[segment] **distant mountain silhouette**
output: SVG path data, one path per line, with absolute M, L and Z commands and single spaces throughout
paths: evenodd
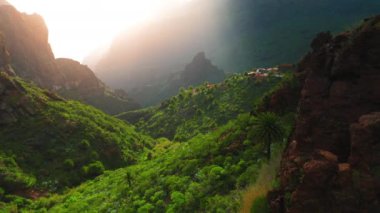
M 142 85 L 131 91 L 130 90 L 130 95 L 136 100 L 140 103 L 144 105 L 149 105 L 156 104 L 172 96 L 176 95 L 181 87 L 197 86 L 205 82 L 216 83 L 223 81 L 225 77 L 225 73 L 216 66 L 212 64 L 210 60 L 206 58 L 205 52 L 200 52 L 193 58 L 192 62 L 187 65 L 183 71 L 163 76 L 162 78 L 150 83 L 151 84 Z

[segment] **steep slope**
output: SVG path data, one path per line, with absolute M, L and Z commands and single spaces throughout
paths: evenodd
M 273 211 L 288 212 L 303 212 L 312 210 L 314 212 L 376 212 L 380 210 L 379 201 L 380 182 L 379 169 L 379 150 L 380 146 L 379 135 L 380 87 L 380 65 L 379 61 L 380 47 L 380 16 L 365 20 L 360 27 L 350 32 L 346 32 L 333 37 L 328 33 L 321 33 L 312 43 L 313 51 L 305 57 L 299 65 L 298 74 L 303 85 L 298 106 L 299 110 L 295 130 L 283 157 L 280 176 L 281 182 L 281 188 L 270 196 Z
M 132 123 L 140 130 L 154 137 L 165 137 L 176 140 L 182 141 L 190 139 L 199 133 L 206 133 L 221 125 L 225 124 L 240 113 L 249 112 L 253 109 L 255 102 L 260 100 L 263 95 L 272 89 L 272 87 L 281 81 L 281 77 L 270 76 L 263 79 L 247 74 L 236 74 L 228 78 L 224 82 L 217 84 L 206 83 L 201 86 L 187 89 L 187 90 L 182 89 L 178 95 L 164 101 L 158 106 L 140 110 L 124 113 L 118 116 L 120 118 Z M 287 79 L 286 75 L 282 77 Z
M 200 85 L 205 82 L 214 83 L 219 83 L 225 79 L 225 73 L 213 64 L 206 56 L 204 52 L 199 52 L 193 59 L 191 63 L 187 64 L 183 71 L 163 76 L 157 79 L 153 79 L 146 85 L 141 85 L 130 91 L 129 93 L 133 99 L 146 106 L 149 106 L 160 103 L 160 102 L 177 94 L 181 87 L 186 88 L 190 86 L 196 86 Z
M 41 16 L 35 14 L 31 15 L 20 13 L 11 5 L 2 5 L 0 8 L 0 33 L 2 33 L 5 41 L 7 50 L 10 55 L 11 64 L 16 74 L 24 79 L 31 80 L 40 86 L 54 91 L 64 89 L 67 93 L 62 92 L 62 95 L 70 94 L 66 98 L 74 98 L 85 102 L 112 114 L 116 114 L 126 110 L 138 108 L 138 105 L 129 99 L 119 96 L 115 93 L 107 88 L 99 79 L 97 79 L 92 71 L 78 63 L 61 60 L 55 60 L 54 55 L 48 42 L 48 30 Z M 117 106 L 114 107 L 106 102 L 111 101 Z
M 16 77 L 11 77 L 4 72 L 0 72 L 0 163 L 1 167 L 0 180 L 0 190 L 5 190 L 5 194 L 17 194 L 29 197 L 33 197 L 29 190 L 35 189 L 47 192 L 60 190 L 68 186 L 72 186 L 102 173 L 104 169 L 114 169 L 134 163 L 139 159 L 139 155 L 154 142 L 148 137 L 136 133 L 133 127 L 126 124 L 91 107 L 72 101 L 66 101 L 54 94 L 25 82 Z

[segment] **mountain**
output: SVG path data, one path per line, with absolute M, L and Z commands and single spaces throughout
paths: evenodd
M 206 47 L 215 42 L 214 35 L 218 33 L 216 27 L 216 22 L 220 22 L 213 16 L 221 16 L 215 12 L 220 11 L 219 7 L 210 1 L 202 2 L 202 6 L 191 3 L 185 4 L 189 7 L 182 7 L 162 18 L 159 18 L 150 23 L 144 24 L 133 30 L 121 34 L 116 37 L 109 48 L 104 53 L 99 61 L 90 62 L 90 66 L 103 81 L 114 88 L 122 88 L 128 91 L 145 84 L 154 78 L 183 70 L 188 62 L 197 52 L 203 51 L 210 53 Z
M 283 155 L 280 173 L 281 187 L 270 195 L 272 211 L 277 212 L 303 212 L 312 210 L 316 212 L 376 212 L 380 210 L 378 191 L 380 191 L 379 161 L 379 151 L 380 145 L 379 136 L 380 118 L 379 114 L 380 106 L 379 100 L 380 96 L 380 65 L 379 61 L 380 47 L 380 15 L 366 20 L 356 29 L 339 34 L 334 37 L 329 33 L 321 33 L 312 43 L 312 50 L 298 65 L 297 75 L 302 85 L 298 107 L 298 114 L 294 132 Z
M 296 63 L 309 48 L 308 42 L 318 33 L 322 31 L 338 32 L 352 28 L 360 20 L 366 17 L 380 13 L 380 2 L 373 0 L 321 0 L 315 1 L 293 0 L 238 0 L 198 1 L 194 0 L 187 4 L 185 8 L 179 9 L 156 22 L 141 27 L 133 33 L 125 32 L 116 37 L 108 51 L 104 52 L 103 57 L 90 63 L 97 75 L 105 82 L 113 88 L 122 88 L 129 92 L 135 88 L 145 88 L 154 81 L 160 81 L 164 83 L 168 77 L 168 73 L 176 72 L 184 68 L 189 57 L 196 52 L 202 51 L 207 52 L 210 59 L 222 69 L 228 72 L 239 72 L 248 70 L 254 67 L 269 67 L 284 63 Z
M 93 105 L 111 114 L 115 114 L 132 109 L 138 108 L 138 105 L 129 99 L 121 96 L 105 86 L 94 74 L 90 69 L 73 61 L 63 60 L 56 60 L 48 42 L 48 31 L 42 17 L 36 14 L 30 15 L 19 13 L 12 5 L 2 5 L 0 8 L 0 31 L 4 40 L 6 48 L 10 56 L 11 64 L 16 74 L 24 79 L 30 80 L 43 87 L 59 93 L 68 98 L 73 98 Z M 113 102 L 112 106 L 108 101 Z
M 212 64 L 210 60 L 206 59 L 205 53 L 203 52 L 199 52 L 193 59 L 191 63 L 186 66 L 184 71 L 180 74 L 180 78 L 183 82 L 185 87 L 188 86 L 193 85 L 195 86 L 203 83 L 207 81 L 211 83 L 217 83 L 223 80 L 224 80 L 225 76 L 224 72 L 220 70 L 215 66 Z
M 186 88 L 190 86 L 196 86 L 200 85 L 205 82 L 213 83 L 217 83 L 223 81 L 225 77 L 225 73 L 216 66 L 212 64 L 210 60 L 206 58 L 205 52 L 200 52 L 193 58 L 192 62 L 187 65 L 183 71 L 171 74 L 166 75 L 156 78 L 151 79 L 147 85 L 142 85 L 134 89 L 129 92 L 130 96 L 135 100 L 145 106 L 148 106 L 160 103 L 160 102 L 177 94 L 180 88 Z
M 364 19 L 358 28 L 334 35 L 329 32 L 322 32 L 312 41 L 310 52 L 295 66 L 288 64 L 270 68 L 256 68 L 245 73 L 231 74 L 221 83 L 206 83 L 181 89 L 178 94 L 152 107 L 119 114 L 115 117 L 79 102 L 65 99 L 54 92 L 88 101 L 96 94 L 102 96 L 109 91 L 88 67 L 69 59 L 41 60 L 42 53 L 17 63 L 15 43 L 9 36 L 16 30 L 28 36 L 29 21 L 0 36 L 0 212 L 271 212 L 379 212 L 379 180 L 380 78 L 380 16 Z M 183 71 L 168 75 L 164 82 L 178 82 L 189 85 L 203 82 L 205 78 L 225 75 L 200 52 Z M 256 0 L 256 4 L 264 8 L 272 4 L 285 6 L 290 3 L 306 8 L 307 2 L 299 0 Z M 17 47 L 26 49 L 26 55 L 36 43 L 28 44 L 23 35 L 18 35 L 20 40 Z M 44 65 L 55 70 L 57 76 L 46 75 Z M 124 91 L 112 91 L 109 93 L 126 98 Z M 311 5 L 321 6 L 328 2 L 322 0 Z M 273 20 L 262 19 L 264 27 Z M 28 72 L 19 70 L 23 62 Z M 272 11 L 283 14 L 272 7 Z

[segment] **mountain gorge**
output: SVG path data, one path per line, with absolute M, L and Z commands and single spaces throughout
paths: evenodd
M 137 49 L 145 47 L 132 55 L 138 65 L 144 61 L 150 70 L 152 61 L 159 62 L 175 52 L 177 61 L 175 73 L 167 70 L 157 73 L 132 66 L 142 73 L 133 73 L 137 80 L 129 79 L 135 85 L 126 85 L 129 91 L 111 89 L 97 77 L 89 67 L 71 59 L 55 58 L 48 42 L 48 31 L 41 16 L 24 14 L 0 0 L 0 212 L 248 212 L 380 212 L 380 169 L 380 100 L 380 16 L 372 16 L 359 22 L 361 17 L 380 9 L 377 1 L 318 1 L 284 0 L 226 1 L 228 8 L 218 7 L 231 20 L 225 25 L 230 31 L 222 34 L 229 42 L 219 43 L 222 50 L 235 55 L 236 70 L 244 68 L 244 72 L 225 74 L 214 52 L 187 51 L 186 62 L 197 52 L 191 62 L 182 66 L 181 45 L 174 51 L 165 49 L 172 35 L 142 44 L 135 44 Z M 102 63 L 105 72 L 124 71 L 124 57 L 129 57 L 127 48 L 123 47 L 113 59 L 117 41 Z M 311 40 L 311 45 L 303 46 L 304 41 L 317 31 L 326 27 L 338 30 L 346 26 L 358 26 L 340 33 L 322 32 Z M 180 27 L 186 34 L 196 27 L 211 26 L 209 19 L 205 25 L 184 25 Z M 328 16 L 336 12 L 347 15 L 324 23 Z M 198 15 L 215 6 L 207 2 L 207 7 L 198 9 Z M 302 50 L 307 54 L 296 64 L 292 65 Z M 110 78 L 119 78 L 121 86 L 127 80 L 111 73 Z M 151 50 L 151 44 L 158 45 L 161 55 Z M 174 43 L 180 44 L 183 38 L 178 34 Z M 187 41 L 198 43 L 197 39 L 186 37 Z M 140 108 L 136 101 L 148 107 Z M 171 20 L 168 29 L 176 21 Z M 122 35 L 118 42 L 125 41 Z

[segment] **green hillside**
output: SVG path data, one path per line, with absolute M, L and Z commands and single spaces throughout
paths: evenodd
M 5 191 L 5 194 L 19 194 L 27 197 L 32 196 L 28 191 L 34 189 L 43 192 L 60 191 L 66 187 L 70 187 L 103 173 L 104 169 L 113 169 L 132 164 L 138 161 L 140 154 L 153 145 L 153 140 L 136 132 L 133 127 L 98 110 L 75 101 L 67 101 L 49 92 L 39 88 L 18 78 L 11 77 L 1 72 L 0 81 L 0 96 L 2 101 L 0 139 L 0 191 Z
M 195 136 L 200 133 L 205 133 L 225 124 L 230 120 L 236 118 L 237 114 L 249 112 L 253 109 L 254 103 L 259 100 L 262 95 L 281 81 L 281 78 L 272 76 L 265 79 L 260 79 L 250 76 L 247 74 L 235 74 L 231 76 L 223 82 L 218 84 L 210 84 L 206 83 L 201 86 L 195 88 L 181 89 L 179 94 L 163 102 L 158 106 L 130 112 L 119 115 L 118 117 L 127 121 L 135 125 L 139 130 L 156 138 L 165 137 L 178 141 L 185 141 Z
M 37 115 L 13 124 L 0 133 L 12 143 L 5 143 L 1 150 L 10 150 L 17 154 L 10 160 L 15 163 L 7 169 L 20 176 L 27 185 L 43 188 L 43 184 L 50 183 L 49 187 L 67 186 L 71 188 L 34 201 L 16 196 L 5 195 L 0 204 L 4 209 L 16 211 L 21 210 L 59 212 L 81 212 L 85 211 L 104 212 L 120 211 L 125 212 L 226 212 L 235 212 L 239 210 L 242 196 L 248 186 L 255 183 L 262 165 L 266 164 L 267 148 L 260 138 L 255 137 L 255 117 L 248 112 L 254 109 L 254 101 L 261 102 L 264 96 L 292 78 L 285 77 L 281 79 L 269 78 L 259 81 L 247 75 L 234 75 L 219 85 L 206 85 L 181 91 L 181 93 L 160 106 L 161 111 L 175 105 L 184 112 L 191 111 L 195 104 L 207 100 L 213 102 L 212 108 L 200 107 L 204 112 L 196 115 L 204 129 L 198 128 L 206 132 L 183 136 L 182 140 L 189 139 L 186 143 L 172 142 L 162 137 L 155 143 L 150 139 L 135 132 L 133 128 L 92 108 L 75 102 L 59 100 L 50 100 L 43 91 L 22 81 L 18 80 L 25 88 L 30 97 L 42 97 L 44 105 Z M 33 147 L 26 148 L 29 144 L 22 143 L 28 138 L 36 138 L 32 141 L 38 144 L 38 137 L 50 142 L 39 154 Z M 107 171 L 102 175 L 79 186 L 72 188 L 72 184 L 102 173 L 101 163 L 108 169 L 125 167 L 114 171 Z M 293 121 L 293 112 L 281 117 L 281 122 L 286 128 L 286 136 L 290 131 Z M 274 150 L 281 150 L 282 144 L 272 144 Z M 215 119 L 214 126 L 206 126 L 209 119 Z M 19 127 L 31 130 L 21 134 Z M 212 110 L 219 110 L 220 114 L 211 114 Z M 23 148 L 36 154 L 26 152 L 21 155 Z M 165 119 L 166 113 L 174 111 L 160 112 Z M 21 143 L 15 147 L 11 146 L 15 142 Z M 252 101 L 242 101 L 249 97 Z M 231 114 L 222 115 L 230 110 Z M 46 171 L 55 171 L 51 175 Z M 209 112 L 209 117 L 203 118 Z M 44 165 L 45 161 L 52 161 Z M 198 122 L 193 127 L 197 128 Z
M 27 207 L 36 210 L 44 209 L 53 212 L 81 212 L 85 211 L 94 212 L 214 212 L 236 212 L 240 208 L 241 194 L 248 185 L 255 182 L 260 168 L 265 161 L 265 149 L 264 144 L 254 138 L 252 133 L 254 117 L 243 114 L 209 134 L 196 136 L 186 143 L 172 143 L 164 139 L 152 149 L 150 153 L 146 156 L 146 160 L 136 165 L 107 173 L 74 189 L 63 195 L 38 200 Z M 280 149 L 282 145 L 275 145 L 275 149 Z

